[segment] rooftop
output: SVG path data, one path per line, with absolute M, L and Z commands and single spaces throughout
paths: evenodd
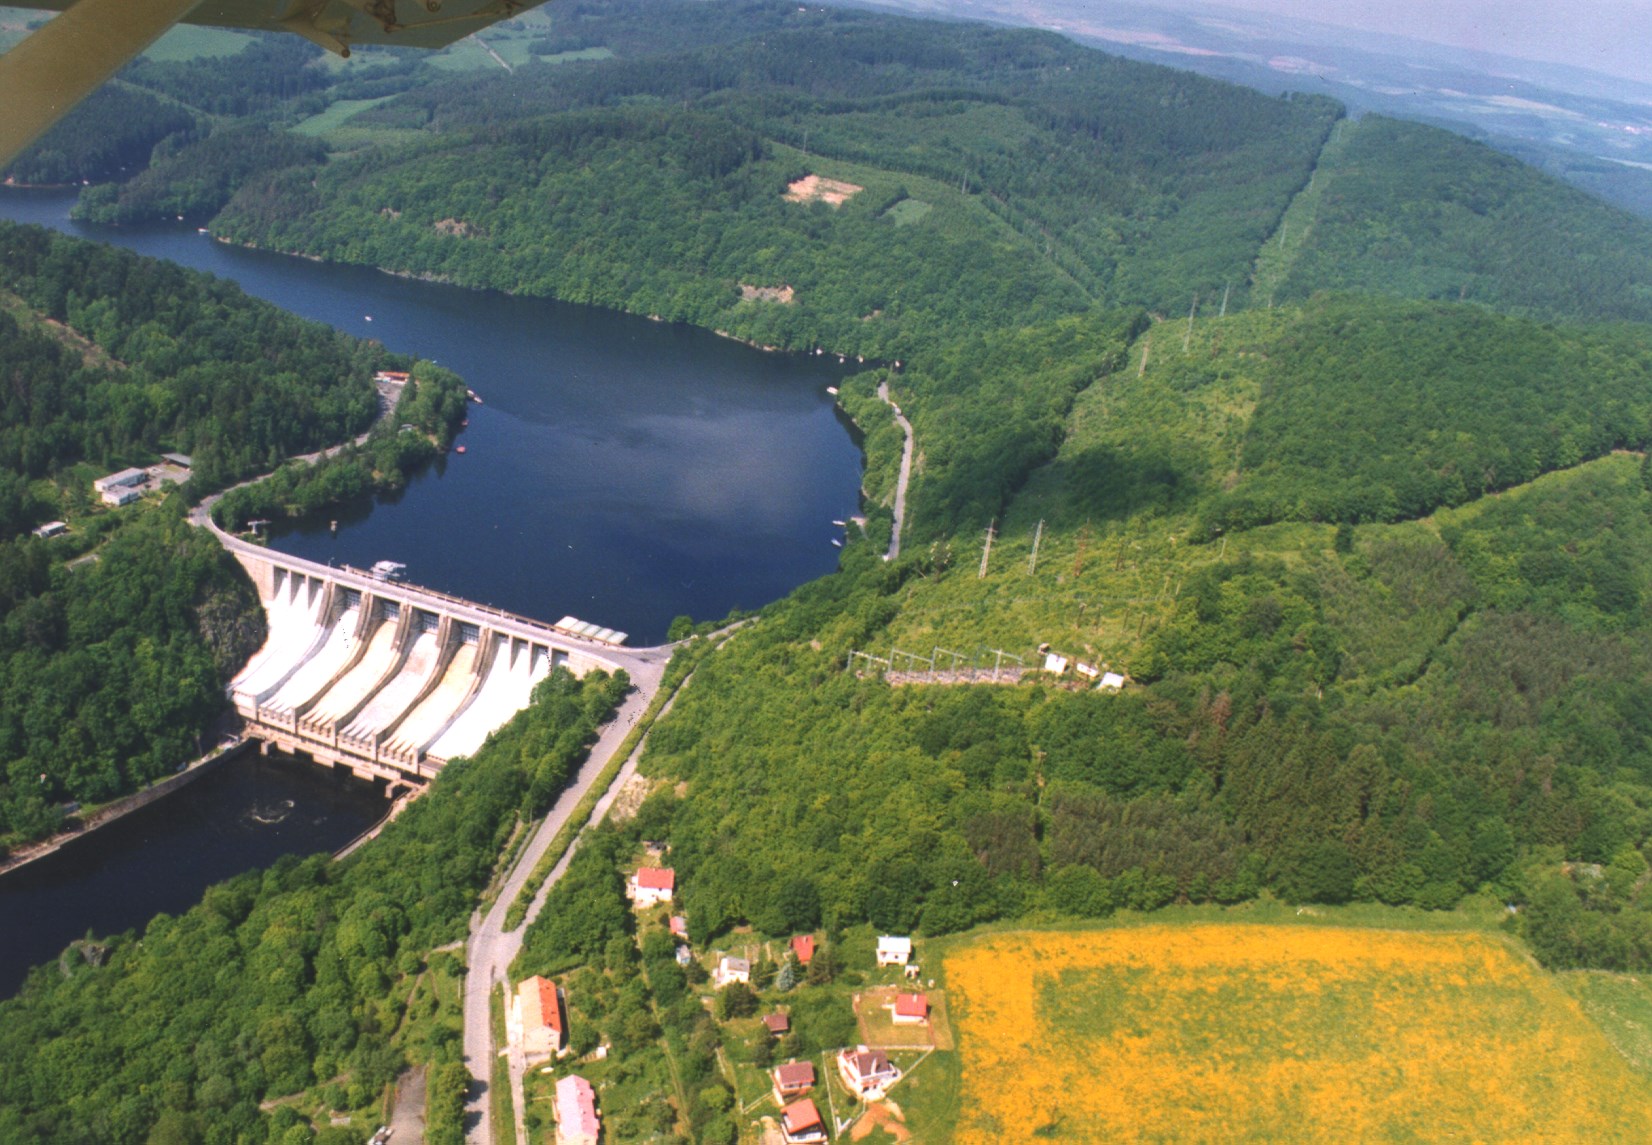
M 644 867 L 638 869 L 635 876 L 635 885 L 642 889 L 664 890 L 669 891 L 674 890 L 674 868 L 656 868 Z

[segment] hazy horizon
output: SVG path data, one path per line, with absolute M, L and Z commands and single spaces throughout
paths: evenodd
M 1392 35 L 1450 47 L 1576 67 L 1652 85 L 1652 0 L 1589 0 L 1569 5 L 1540 0 L 1372 0 L 1354 6 L 1342 0 L 1222 0 L 1215 4 L 1183 0 L 1143 0 L 1190 13 L 1214 14 L 1225 8 L 1285 20 L 1305 20 L 1351 30 Z M 1103 13 L 1109 5 L 1081 3 L 1076 6 Z

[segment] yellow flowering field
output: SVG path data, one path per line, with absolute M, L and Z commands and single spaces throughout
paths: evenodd
M 1492 935 L 1419 933 L 1328 927 L 1213 924 L 994 935 L 958 948 L 945 957 L 945 974 L 962 1061 L 963 1095 L 958 1141 L 1284 1141 L 1652 1142 L 1652 1085 L 1632 1070 L 1578 1006 L 1550 977 Z

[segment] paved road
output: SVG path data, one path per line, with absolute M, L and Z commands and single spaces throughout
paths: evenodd
M 505 915 L 548 847 L 658 691 L 668 653 L 663 651 L 659 658 L 630 673 L 635 688 L 608 724 L 576 777 L 536 829 L 486 915 L 473 920 L 467 951 L 467 972 L 464 989 L 464 1054 L 473 1079 L 466 1110 L 466 1140 L 472 1145 L 493 1145 L 496 1139 L 488 1115 L 493 1100 L 489 1091 L 495 1051 L 490 1023 L 492 993 L 499 984 L 508 984 L 507 970 L 521 948 L 524 928 L 536 914 L 546 892 L 542 888 L 525 922 L 512 932 L 504 930 Z M 525 1131 L 519 1118 L 514 1140 L 525 1145 Z M 547 881 L 547 887 L 567 865 L 566 855 Z M 513 1078 L 520 1080 L 520 1062 L 513 1062 Z
M 911 471 L 914 443 L 913 427 L 890 397 L 888 385 L 886 381 L 879 384 L 877 396 L 892 408 L 896 421 L 904 431 L 905 439 L 894 501 L 894 522 L 890 547 L 884 558 L 887 562 L 899 557 L 901 535 L 904 522 L 906 495 Z

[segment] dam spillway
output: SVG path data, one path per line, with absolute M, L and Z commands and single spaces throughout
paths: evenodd
M 213 530 L 253 580 L 268 620 L 268 640 L 231 682 L 228 691 L 250 737 L 331 766 L 349 766 L 358 776 L 396 781 L 432 778 L 449 759 L 468 755 L 529 702 L 535 685 L 560 666 L 580 677 L 593 670 L 612 672 L 662 662 L 667 650 L 623 648 L 624 635 L 567 617 L 552 625 L 353 568 L 336 568 L 275 552 Z

